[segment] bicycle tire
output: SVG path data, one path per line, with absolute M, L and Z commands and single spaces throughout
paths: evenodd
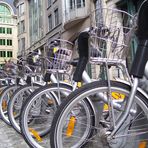
M 19 133 L 20 133 L 19 121 L 20 111 L 21 113 L 21 108 L 23 104 L 23 103 L 27 97 L 27 96 L 24 95 L 30 95 L 33 91 L 41 86 L 42 85 L 36 84 L 30 84 L 32 85 L 27 84 L 27 85 L 22 86 L 15 91 L 14 94 L 8 103 L 8 118 L 12 127 Z M 24 94 L 25 93 L 27 94 Z
M 8 103 L 10 99 L 10 97 L 12 97 L 12 96 L 15 91 L 17 89 L 21 86 L 17 85 L 10 85 L 12 86 L 7 86 L 3 91 L 1 95 L 0 102 L 0 115 L 2 119 L 6 124 L 11 125 L 9 120 L 8 117 L 8 113 L 7 115 L 8 111 L 7 113 L 8 106 Z M 9 96 L 8 96 L 10 92 L 12 93 L 11 96 Z

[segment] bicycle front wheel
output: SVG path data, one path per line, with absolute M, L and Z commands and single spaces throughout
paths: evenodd
M 51 123 L 55 112 L 57 108 L 60 103 L 60 100 L 66 99 L 67 96 L 71 93 L 72 89 L 72 87 L 68 85 L 64 84 L 48 84 L 48 85 L 41 87 L 33 92 L 30 97 L 26 100 L 22 109 L 21 114 L 20 122 L 21 132 L 25 140 L 29 145 L 30 146 L 36 148 L 43 148 L 49 147 L 50 142 L 50 138 L 49 138 Z
M 87 84 L 81 88 L 71 93 L 65 101 L 61 104 L 56 113 L 52 123 L 50 139 L 50 143 L 52 148 L 77 148 L 81 147 L 85 144 L 88 143 L 87 147 L 94 148 L 102 148 L 107 147 L 118 148 L 116 147 L 125 148 L 137 148 L 148 136 L 148 110 L 146 102 L 147 98 L 143 96 L 140 92 L 137 92 L 132 108 L 132 113 L 130 113 L 127 119 L 115 137 L 115 138 L 109 141 L 107 137 L 107 131 L 111 132 L 112 128 L 112 119 L 109 114 L 110 109 L 104 101 L 103 113 L 102 111 L 102 116 L 97 118 L 101 119 L 97 127 L 92 127 L 90 123 L 88 118 L 91 118 L 91 114 L 89 117 L 84 111 L 80 110 L 80 108 L 87 98 L 93 102 L 95 100 L 102 101 L 103 99 L 98 97 L 97 93 L 103 93 L 104 97 L 108 97 L 108 85 L 107 81 L 100 81 L 98 82 L 94 82 Z M 114 112 L 115 124 L 121 116 L 123 112 L 126 108 L 126 104 L 129 97 L 130 91 L 130 87 L 122 83 L 111 81 L 111 97 L 112 101 L 117 103 L 122 106 L 121 110 L 114 108 Z M 90 128 L 86 131 L 90 131 L 95 129 L 94 135 L 91 137 L 88 136 L 88 134 L 84 134 L 86 128 Z M 83 114 L 83 119 L 78 117 L 78 113 L 79 115 Z M 84 109 L 84 104 L 83 107 Z

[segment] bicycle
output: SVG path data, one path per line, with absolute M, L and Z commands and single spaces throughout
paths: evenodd
M 48 139 L 50 131 L 50 125 L 52 121 L 52 119 L 54 115 L 55 110 L 57 109 L 59 104 L 75 89 L 76 85 L 77 84 L 72 85 L 70 82 L 69 84 L 61 81 L 62 82 L 57 83 L 49 84 L 38 89 L 34 92 L 32 94 L 27 100 L 24 104 L 24 105 L 21 112 L 22 112 L 21 116 L 20 121 L 21 132 L 26 142 L 32 147 L 45 147 L 50 144 L 49 143 L 49 139 Z M 65 63 L 62 65 L 67 65 L 64 69 L 60 67 L 57 66 L 57 64 L 54 66 L 48 67 L 50 71 L 55 72 L 53 71 L 60 72 L 64 70 L 67 70 L 68 65 L 73 65 L 74 67 L 78 64 L 77 63 L 76 61 L 70 61 L 69 62 L 70 58 L 61 58 L 63 59 L 59 58 L 64 56 L 60 55 L 63 53 L 59 51 L 59 55 L 57 59 L 56 57 L 56 62 L 58 61 L 61 63 Z M 89 83 L 91 81 L 90 78 L 86 72 L 87 71 L 80 70 L 82 71 L 79 73 L 79 77 L 81 80 L 81 76 L 85 83 Z M 89 108 L 89 101 L 88 101 L 84 103 L 87 104 L 88 108 Z M 94 108 L 90 108 L 91 109 L 93 113 Z M 62 42 L 66 42 L 67 41 L 62 40 Z M 93 117 L 91 121 L 94 121 Z M 77 73 L 78 75 L 77 71 L 74 73 Z
M 97 45 L 98 49 L 101 49 L 101 53 L 105 49 L 109 49 L 110 53 L 105 52 L 105 57 L 101 58 L 100 55 L 96 56 L 96 55 L 92 50 L 89 60 L 94 63 L 101 64 L 105 64 L 107 71 L 107 81 L 96 81 L 85 85 L 71 93 L 64 102 L 62 102 L 56 112 L 51 126 L 50 143 L 52 148 L 70 148 L 68 147 L 76 148 L 83 147 L 89 143 L 95 143 L 90 147 L 110 147 L 114 148 L 116 147 L 125 148 L 130 146 L 134 148 L 138 146 L 143 142 L 145 142 L 148 136 L 147 129 L 147 116 L 148 110 L 147 101 L 148 95 L 142 90 L 138 88 L 138 79 L 142 77 L 144 72 L 144 67 L 148 59 L 147 40 L 148 36 L 145 30 L 148 30 L 147 26 L 147 22 L 145 21 L 148 10 L 148 2 L 147 0 L 142 3 L 138 15 L 138 32 L 137 36 L 140 41 L 138 45 L 137 52 L 134 60 L 132 69 L 130 74 L 134 77 L 129 78 L 129 82 L 123 81 L 114 81 L 110 80 L 109 75 L 108 68 L 111 66 L 120 64 L 123 68 L 126 64 L 123 64 L 121 59 L 122 55 L 120 51 L 126 52 L 128 48 L 128 42 L 124 42 L 129 40 L 127 34 L 131 29 L 126 26 L 119 26 L 121 27 L 119 31 L 117 25 L 113 26 L 112 27 L 113 21 L 111 18 L 114 18 L 114 14 L 117 13 L 116 15 L 123 16 L 122 14 L 130 15 L 123 11 L 106 8 L 107 9 L 101 9 L 105 17 L 101 23 L 103 23 L 98 30 L 99 31 L 94 39 L 97 41 Z M 98 108 L 102 108 L 102 114 L 100 115 L 97 114 L 98 120 L 98 125 L 95 126 L 91 126 L 90 121 L 93 115 L 86 110 L 81 104 L 86 100 L 87 97 L 91 101 L 97 101 L 102 103 L 102 106 L 98 106 Z M 109 14 L 112 14 L 110 19 L 108 19 L 108 25 L 106 25 L 107 29 L 104 30 L 104 20 L 106 21 Z M 121 42 L 117 39 L 124 37 Z M 84 116 L 83 119 L 79 118 L 80 115 Z M 93 132 L 93 136 L 87 136 Z M 124 28 L 127 32 L 123 33 Z M 118 52 L 117 56 L 113 54 Z M 119 22 L 116 19 L 114 22 Z M 102 32 L 100 30 L 102 27 Z M 119 34 L 122 32 L 122 35 Z M 128 72 L 127 75 L 128 78 Z
M 30 78 L 29 75 L 33 75 L 33 72 L 31 68 L 33 67 L 34 71 L 36 67 L 32 65 L 31 66 L 28 62 L 28 65 L 26 61 L 23 57 L 20 61 L 18 58 L 16 63 L 13 62 L 14 66 L 17 66 L 17 70 L 14 70 L 16 71 L 15 74 L 8 73 L 9 79 L 9 81 L 12 81 L 13 80 L 12 84 L 7 86 L 3 91 L 0 99 L 0 105 L 1 103 L 0 112 L 1 116 L 3 121 L 9 125 L 11 125 L 11 124 L 8 117 L 8 105 L 10 105 L 9 100 L 11 103 L 13 96 L 17 90 L 18 89 L 20 90 L 26 83 L 27 82 L 27 83 L 31 83 L 30 80 L 31 76 Z M 27 76 L 26 81 L 26 82 L 25 82 L 25 78 L 23 78 L 23 75 Z M 10 114 L 15 116 L 15 113 L 13 114 L 14 113 Z M 12 117 L 10 116 L 9 116 L 10 118 Z M 14 71 L 13 69 L 11 70 Z M 33 89 L 33 84 L 32 87 Z M 6 77 L 5 79 L 7 79 Z M 21 63 L 23 64 L 20 64 Z
M 27 56 L 26 61 L 24 58 L 25 64 L 21 63 L 24 65 L 19 64 L 19 68 L 23 71 L 23 75 L 24 74 L 26 78 L 26 83 L 28 83 L 24 85 L 19 87 L 14 93 L 11 99 L 9 100 L 8 105 L 8 110 L 7 108 L 8 114 L 8 118 L 12 127 L 18 132 L 20 133 L 20 130 L 18 124 L 21 108 L 23 104 L 23 103 L 32 92 L 36 89 L 46 84 L 45 83 L 43 80 L 42 68 L 43 70 L 41 63 L 41 59 L 42 61 L 41 55 L 39 55 L 39 50 L 38 52 L 34 51 L 35 52 L 30 52 Z M 37 54 L 38 56 L 35 61 L 33 59 Z M 21 68 L 24 67 L 25 67 L 25 69 Z M 27 66 L 26 64 L 27 62 Z
M 12 96 L 12 95 L 14 92 L 19 86 L 18 84 L 15 84 L 17 77 L 15 72 L 12 69 L 8 71 L 4 70 L 3 71 L 3 77 L 4 75 L 3 79 L 8 82 L 6 84 L 6 85 L 1 94 L 0 103 L 0 114 L 3 121 L 9 125 L 10 125 L 10 123 L 7 117 L 7 109 L 8 101 Z

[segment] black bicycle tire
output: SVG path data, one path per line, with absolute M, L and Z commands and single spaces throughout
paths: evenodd
M 19 92 L 28 87 L 32 86 L 33 88 L 33 86 L 40 87 L 41 85 L 35 83 L 33 84 L 27 84 L 22 86 L 15 91 L 12 97 L 12 98 L 8 103 L 8 110 L 7 108 L 8 114 L 8 118 L 12 127 L 16 130 L 16 132 L 20 133 L 20 132 L 16 127 L 11 116 L 11 112 L 10 114 L 12 102 L 14 102 L 14 98 Z

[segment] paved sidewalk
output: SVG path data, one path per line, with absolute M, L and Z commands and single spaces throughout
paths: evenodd
M 5 125 L 7 124 L 0 120 L 0 148 L 29 148 L 29 147 L 25 142 L 23 138 L 22 138 L 20 134 L 18 134 L 11 126 Z

